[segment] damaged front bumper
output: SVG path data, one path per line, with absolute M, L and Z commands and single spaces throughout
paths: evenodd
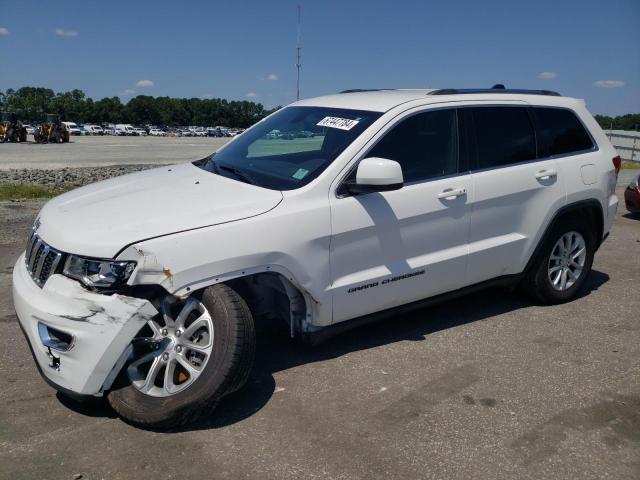
M 59 274 L 52 275 L 40 289 L 31 278 L 26 268 L 22 254 L 13 269 L 13 300 L 18 319 L 30 345 L 32 352 L 41 372 L 47 381 L 58 389 L 80 395 L 101 395 L 104 389 L 108 387 L 121 364 L 122 357 L 133 338 L 146 322 L 158 313 L 149 301 L 117 294 L 104 295 L 87 291 L 77 282 Z

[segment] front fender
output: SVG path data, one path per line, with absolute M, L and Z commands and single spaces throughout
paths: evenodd
M 329 252 L 330 244 L 330 220 L 327 208 L 315 213 L 303 212 L 283 212 L 282 216 L 276 211 L 246 220 L 193 230 L 142 241 L 127 248 L 120 253 L 117 260 L 135 260 L 138 265 L 129 281 L 130 285 L 158 284 L 174 295 L 184 296 L 207 286 L 259 273 L 269 272 L 278 273 L 287 279 L 307 297 L 312 308 L 314 325 L 329 325 L 332 320 L 331 298 L 328 287 L 330 280 Z

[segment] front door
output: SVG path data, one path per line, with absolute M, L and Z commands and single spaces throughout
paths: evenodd
M 331 242 L 331 262 L 334 323 L 390 308 L 458 288 L 463 285 L 467 258 L 470 215 L 469 204 L 473 195 L 470 174 L 459 175 L 459 147 L 456 108 L 414 112 L 394 124 L 364 157 L 380 157 L 398 161 L 402 166 L 405 185 L 400 190 L 360 195 L 332 195 L 331 204 L 332 237 Z

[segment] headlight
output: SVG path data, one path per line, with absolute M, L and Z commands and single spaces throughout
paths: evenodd
M 71 278 L 81 281 L 85 286 L 97 288 L 107 288 L 114 287 L 125 284 L 136 266 L 136 262 L 128 261 L 116 261 L 88 259 L 73 255 L 69 255 L 64 265 L 63 274 Z

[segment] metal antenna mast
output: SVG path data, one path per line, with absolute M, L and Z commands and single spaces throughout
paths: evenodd
M 296 46 L 297 56 L 296 66 L 297 70 L 297 100 L 301 99 L 300 98 L 300 79 L 301 57 L 301 48 L 300 44 L 301 30 L 301 7 L 298 3 L 297 9 L 298 7 L 298 14 L 297 37 L 297 42 Z

